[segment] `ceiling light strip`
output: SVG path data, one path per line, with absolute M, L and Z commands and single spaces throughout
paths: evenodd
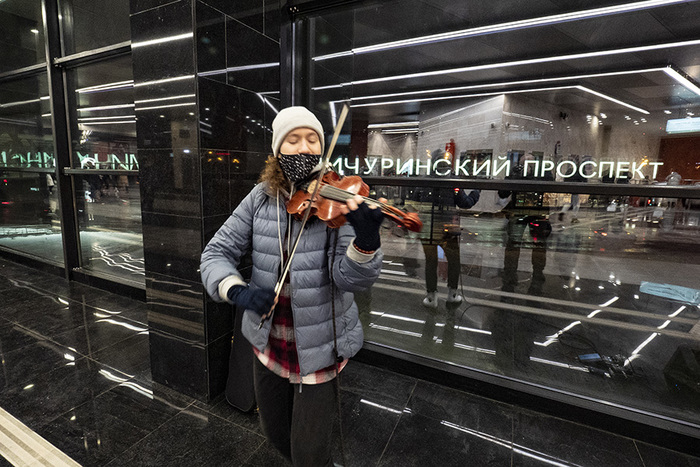
M 140 100 L 135 100 L 134 103 L 137 104 L 153 102 L 157 102 L 161 101 L 170 100 L 196 97 L 196 95 L 194 94 L 186 94 L 184 95 L 169 96 L 167 97 L 150 99 Z
M 696 0 L 649 0 L 645 1 L 592 9 L 515 21 L 455 31 L 424 36 L 361 47 L 336 53 L 328 54 L 311 58 L 315 61 L 321 61 L 329 59 L 406 47 L 491 34 L 528 28 L 544 26 L 629 12 L 688 2 Z
M 196 105 L 196 102 L 187 102 L 189 103 L 184 103 L 172 104 L 156 106 L 144 107 L 136 108 L 135 111 L 141 111 L 168 108 Z
M 584 86 L 576 86 L 577 89 L 590 93 L 602 98 L 626 107 L 641 113 L 648 115 L 650 112 L 646 110 L 632 105 L 607 95 L 593 90 Z
M 664 67 L 641 69 L 623 71 L 575 75 L 550 78 L 543 78 L 524 80 L 506 82 L 482 84 L 444 88 L 428 90 L 414 91 L 355 97 L 349 98 L 350 102 L 382 98 L 391 98 L 412 95 L 410 96 L 429 94 L 433 94 L 447 92 L 455 92 L 476 89 L 500 87 L 505 87 L 561 81 L 573 81 L 585 79 L 624 75 L 629 74 L 637 74 L 661 71 L 665 70 Z
M 90 86 L 82 88 L 76 89 L 76 92 L 81 93 L 87 93 L 100 92 L 112 90 L 123 89 L 133 87 L 135 81 L 131 80 L 109 83 L 98 85 Z
M 131 47 L 132 49 L 142 47 L 154 45 L 192 38 L 194 37 L 194 33 L 192 32 L 176 35 L 155 39 L 139 42 L 132 42 Z
M 417 121 L 409 121 L 405 122 L 383 123 L 374 124 L 370 124 L 366 127 L 369 129 L 390 128 L 401 127 L 413 126 L 417 126 L 421 123 Z
M 663 71 L 668 75 L 674 79 L 689 90 L 693 92 L 698 95 L 700 95 L 700 88 L 694 83 L 676 70 L 669 66 L 670 67 L 663 68 Z
M 349 86 L 353 86 L 373 83 L 417 78 L 459 73 L 471 72 L 490 69 L 511 67 L 561 61 L 575 60 L 582 59 L 641 52 L 663 49 L 700 45 L 700 39 L 695 40 L 630 47 L 625 48 L 581 53 L 557 56 L 545 57 L 534 59 L 528 59 L 455 68 L 416 73 L 381 77 L 355 81 L 322 87 L 312 88 L 314 90 L 319 90 Z

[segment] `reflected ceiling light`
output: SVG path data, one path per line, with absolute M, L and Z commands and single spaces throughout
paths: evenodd
M 135 111 L 141 111 L 158 109 L 185 106 L 196 105 L 196 102 L 187 102 L 189 103 L 170 104 L 166 105 L 156 106 L 144 107 L 136 108 Z
M 35 99 L 20 101 L 10 102 L 2 104 L 0 104 L 0 108 L 7 108 L 16 106 L 23 105 L 40 102 L 41 98 L 37 98 Z
M 521 90 L 508 90 L 491 92 L 467 94 L 452 96 L 444 96 L 424 98 L 408 99 L 393 101 L 387 101 L 359 104 L 351 104 L 351 107 L 368 107 L 373 106 L 422 102 L 459 99 L 499 95 L 506 94 L 512 94 L 533 92 L 554 91 L 560 90 L 575 89 L 590 93 L 602 98 L 645 114 L 649 114 L 648 111 L 624 102 L 620 100 L 599 92 L 595 91 L 583 86 L 576 85 L 574 86 L 566 86 L 537 88 Z M 334 101 L 333 104 L 340 101 Z
M 381 77 L 355 81 L 321 87 L 311 88 L 314 90 L 319 90 L 374 83 L 406 79 L 411 79 L 432 76 L 469 72 L 490 69 L 498 69 L 516 66 L 528 65 L 560 61 L 574 60 L 648 51 L 663 49 L 700 45 L 700 39 L 693 40 L 642 46 L 628 47 L 624 48 L 546 57 L 531 59 L 527 59 L 504 62 L 479 65 L 414 73 Z
M 192 75 L 185 75 L 181 76 L 162 79 L 137 83 L 132 86 L 138 87 L 154 85 L 183 80 L 188 79 L 192 79 L 196 76 Z
M 231 72 L 247 71 L 250 70 L 276 67 L 281 64 L 278 62 L 271 62 L 269 63 L 265 63 L 249 65 L 233 67 L 229 67 L 224 69 L 213 70 L 199 73 L 197 75 L 201 77 L 211 76 Z
M 107 110 L 123 108 L 131 108 L 135 107 L 135 104 L 118 104 L 116 105 L 99 106 L 93 107 L 78 108 L 78 112 L 90 111 Z
M 39 34 L 39 30 L 37 29 L 31 29 L 31 32 L 34 34 Z
M 369 53 L 399 48 L 478 36 L 529 28 L 563 23 L 573 21 L 635 11 L 691 1 L 694 0 L 650 0 L 606 7 L 534 18 L 491 25 L 418 37 L 351 49 L 349 50 L 315 57 L 311 60 L 318 61 L 359 54 Z
M 403 134 L 414 133 L 418 133 L 418 129 L 390 129 L 388 130 L 381 130 L 382 135 L 383 134 Z
M 649 114 L 650 112 L 641 108 L 632 105 L 602 93 L 592 90 L 589 88 L 580 85 L 575 87 L 581 90 L 595 95 L 602 98 L 621 105 L 629 108 L 644 114 Z
M 369 124 L 366 128 L 371 129 L 390 128 L 403 127 L 417 126 L 421 123 L 418 121 L 410 121 L 406 122 L 385 123 Z
M 136 104 L 154 102 L 169 100 L 187 98 L 193 98 L 197 96 L 194 94 L 186 94 L 184 95 L 171 96 L 160 98 L 149 99 L 141 100 L 135 100 L 134 103 Z
M 89 120 L 91 121 L 96 120 L 94 121 L 101 120 L 108 120 L 123 119 L 127 119 L 131 118 L 135 119 L 137 117 L 134 115 L 118 115 L 120 116 L 116 116 L 94 117 L 90 117 L 78 118 L 79 123 L 80 122 Z
M 672 112 L 668 110 L 664 110 L 664 113 L 667 114 L 671 114 Z
M 131 120 L 127 121 L 113 121 L 91 122 L 80 122 L 77 124 L 85 126 L 102 125 L 107 125 L 128 124 L 135 124 L 137 120 Z
M 184 39 L 193 38 L 195 34 L 192 32 L 187 33 L 149 40 L 138 42 L 134 42 L 130 45 L 132 49 L 142 47 L 154 45 L 171 42 Z
M 134 86 L 134 80 L 126 80 L 124 81 L 116 82 L 97 85 L 76 89 L 76 92 L 81 93 L 91 93 L 130 88 Z
M 689 90 L 700 96 L 700 89 L 698 86 L 676 70 L 669 66 L 663 69 L 663 71 L 674 79 L 679 83 Z
M 262 93 L 256 93 L 261 100 L 275 112 L 275 115 L 279 113 L 278 109 L 275 108 L 272 104 L 267 98 L 268 97 L 263 96 Z

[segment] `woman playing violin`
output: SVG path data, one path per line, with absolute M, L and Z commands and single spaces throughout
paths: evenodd
M 331 466 L 331 439 L 337 403 L 335 382 L 338 373 L 363 345 L 363 332 L 352 293 L 370 287 L 378 277 L 382 262 L 379 229 L 384 215 L 357 196 L 348 199 L 341 210 L 349 222 L 334 230 L 317 218 L 310 218 L 304 227 L 298 217 L 288 214 L 285 205 L 298 186 L 312 178 L 324 166 L 319 162 L 325 146 L 323 128 L 317 118 L 305 107 L 290 107 L 280 111 L 273 122 L 272 151 L 260 180 L 211 240 L 202 253 L 201 272 L 208 294 L 216 301 L 227 301 L 244 310 L 242 332 L 252 345 L 255 354 L 254 383 L 262 430 L 269 442 L 296 466 Z M 249 284 L 245 283 L 237 268 L 241 259 L 248 251 L 252 252 L 252 276 Z M 291 255 L 289 274 L 281 274 Z M 272 318 L 261 320 L 271 309 Z M 285 276 L 279 288 L 276 281 Z M 293 246 L 298 237 L 298 247 Z

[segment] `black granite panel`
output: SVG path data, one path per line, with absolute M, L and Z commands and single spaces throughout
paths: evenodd
M 127 385 L 119 386 L 72 410 L 63 416 L 54 420 L 40 432 L 42 436 L 82 465 L 104 465 L 113 458 L 125 451 L 143 438 L 156 427 L 165 423 L 190 404 L 191 400 L 183 396 L 163 398 L 160 391 L 129 381 Z
M 2 358 L 0 362 L 0 392 L 10 387 L 20 385 L 35 377 L 51 371 L 70 362 L 74 362 L 80 356 L 64 347 L 47 340 L 39 339 L 33 344 L 14 351 L 7 351 L 3 348 Z
M 149 466 L 160 465 L 205 466 L 242 465 L 263 443 L 263 437 L 197 408 L 190 407 L 157 429 L 121 456 L 111 462 L 109 466 Z M 177 458 L 177 464 L 172 463 Z
M 130 0 L 130 11 L 132 15 L 137 14 L 143 11 L 172 3 L 180 0 Z
M 214 80 L 226 82 L 226 16 L 222 13 L 208 6 L 201 2 L 196 2 L 196 20 L 197 71 L 199 76 L 206 76 Z
M 147 333 L 148 329 L 146 325 L 123 319 L 117 315 L 113 316 L 94 308 L 94 314 L 86 324 L 77 328 L 52 336 L 53 340 L 86 356 L 95 357 L 97 351 L 107 348 L 111 348 L 125 340 L 141 333 Z
M 230 214 L 230 191 L 229 187 L 230 181 L 230 173 L 231 161 L 233 157 L 229 151 L 217 150 L 203 150 L 201 156 L 202 190 L 202 208 L 203 216 L 210 216 L 226 214 Z
M 105 367 L 87 358 L 81 358 L 74 361 L 66 361 L 57 366 L 53 371 L 39 375 L 32 375 L 31 379 L 0 392 L 0 405 L 14 416 L 35 431 L 70 410 L 96 397 L 100 394 L 116 386 L 118 382 L 127 380 L 126 376 L 116 370 Z
M 199 182 L 200 175 L 199 160 L 195 148 L 186 152 L 182 150 L 139 150 L 141 182 L 141 191 L 142 213 L 153 213 L 194 217 L 200 216 L 200 198 L 201 186 Z
M 184 341 L 192 343 L 203 347 L 206 342 L 205 337 L 205 327 L 203 307 L 203 288 L 200 281 L 195 282 L 173 277 L 152 273 L 148 273 L 146 282 L 147 286 L 149 313 L 149 329 L 176 336 Z
M 279 91 L 280 81 L 279 69 L 280 55 L 280 47 L 278 42 L 269 38 L 261 33 L 235 20 L 228 20 L 226 29 L 227 49 L 228 84 L 263 93 Z
M 264 0 L 264 27 L 262 32 L 267 36 L 275 40 L 279 41 L 281 24 L 282 20 L 284 14 L 281 9 L 281 2 L 273 0 Z
M 223 224 L 231 215 L 220 215 L 218 216 L 207 217 L 203 219 L 204 230 L 203 231 L 203 236 L 205 244 L 213 237 L 218 230 Z
M 207 347 L 209 386 L 209 398 L 222 393 L 225 389 L 228 375 L 231 344 L 232 340 L 229 332 L 223 336 L 211 342 Z M 208 335 L 208 339 L 211 340 L 211 335 Z
M 157 99 L 157 101 L 137 103 L 137 139 L 140 150 L 162 148 L 171 150 L 175 154 L 196 154 L 197 140 L 197 111 L 194 94 L 194 81 L 189 79 L 181 82 L 167 83 L 158 88 L 138 90 L 139 95 L 152 97 L 143 97 L 142 100 Z
M 264 14 L 266 3 L 270 0 L 244 0 L 233 2 L 229 0 L 201 0 L 205 3 L 219 10 L 241 22 L 250 28 L 263 33 L 264 25 Z
M 636 446 L 639 453 L 645 466 L 655 466 L 696 467 L 700 467 L 700 458 L 690 456 L 666 449 L 637 441 L 635 441 Z
M 64 278 L 54 276 L 35 283 L 34 287 L 38 290 L 42 290 L 46 292 L 54 294 L 63 298 L 89 304 L 111 294 L 99 289 L 74 281 L 70 281 Z
M 199 342 L 185 340 L 169 334 L 153 330 L 149 333 L 150 347 L 151 371 L 153 381 L 200 400 L 207 400 L 209 396 L 207 370 L 207 359 L 205 347 Z
M 147 307 L 145 302 L 110 293 L 102 293 L 100 297 L 89 304 L 100 311 L 132 321 L 136 323 L 147 324 Z
M 131 16 L 132 46 L 132 55 L 134 72 L 135 94 L 137 100 L 142 98 L 139 89 L 146 82 L 186 76 L 193 76 L 195 72 L 192 15 L 192 7 L 191 0 L 181 0 Z M 189 33 L 191 37 L 179 38 Z M 157 43 L 147 42 L 161 40 Z
M 227 303 L 217 303 L 207 297 L 205 305 L 205 318 L 207 334 L 207 343 L 211 343 L 216 340 L 223 337 L 230 340 L 232 332 L 234 320 L 234 310 L 233 306 Z
M 14 351 L 35 343 L 37 341 L 37 337 L 30 331 L 20 325 L 3 320 L 0 326 L 0 350 L 4 353 Z
M 196 217 L 174 216 L 143 212 L 143 235 L 145 262 L 147 272 L 185 279 L 191 281 L 200 281 L 199 269 L 201 249 L 201 220 Z
M 270 132 L 270 125 L 265 125 L 265 103 L 261 95 L 235 87 L 223 84 L 208 78 L 200 78 L 198 82 L 200 103 L 200 122 L 201 148 L 229 151 L 256 152 L 270 153 L 269 144 L 266 145 L 265 132 Z
M 516 449 L 513 458 L 513 466 L 527 466 L 542 465 L 541 459 L 548 459 L 550 464 L 560 464 L 577 463 L 583 459 L 590 465 L 642 466 L 635 444 L 632 440 L 563 420 L 530 412 L 524 411 L 516 415 L 514 426 L 513 442 Z
M 144 331 L 101 350 L 95 353 L 93 358 L 97 361 L 132 377 L 138 375 L 150 372 L 150 364 L 148 360 L 144 358 L 149 353 L 149 345 L 148 332 Z

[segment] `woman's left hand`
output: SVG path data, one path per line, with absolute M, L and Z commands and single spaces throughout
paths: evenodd
M 364 251 L 376 251 L 381 245 L 379 230 L 383 220 L 383 213 L 377 206 L 370 203 L 365 203 L 361 196 L 355 195 L 354 197 L 347 200 L 346 205 L 341 208 L 341 210 L 355 230 L 356 236 L 354 243 L 357 248 Z M 384 197 L 377 200 L 381 203 L 388 202 Z

